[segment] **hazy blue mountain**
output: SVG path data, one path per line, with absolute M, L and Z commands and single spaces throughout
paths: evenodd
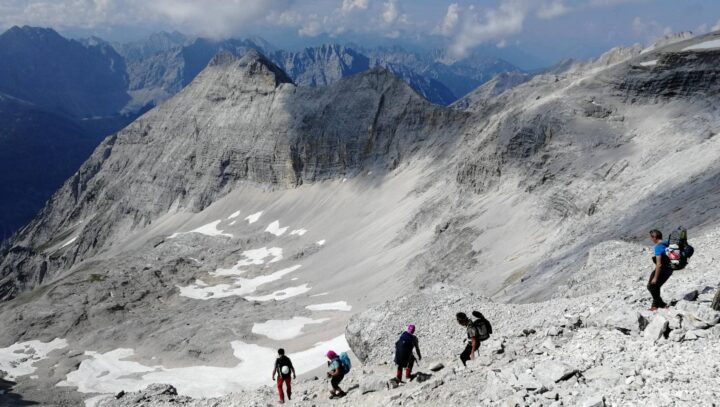
M 128 82 L 125 61 L 113 48 L 106 44 L 86 46 L 80 42 L 64 38 L 52 29 L 38 28 L 25 26 L 11 28 L 0 36 L 0 91 L 56 112 L 78 117 L 106 116 L 115 114 L 127 104 L 131 97 L 127 94 Z

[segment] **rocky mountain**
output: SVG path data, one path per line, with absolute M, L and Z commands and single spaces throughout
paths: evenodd
M 174 401 L 199 405 L 268 403 L 273 393 L 263 369 L 272 363 L 277 347 L 284 347 L 294 361 L 309 403 L 316 403 L 324 384 L 311 379 L 322 370 L 326 349 L 353 350 L 357 385 L 376 394 L 348 396 L 347 403 L 375 405 L 402 400 L 417 405 L 518 403 L 621 404 L 628 402 L 667 404 L 706 400 L 717 362 L 701 350 L 715 345 L 718 319 L 706 302 L 720 284 L 712 279 L 712 261 L 716 253 L 719 166 L 717 86 L 720 34 L 715 33 L 647 50 L 620 49 L 561 72 L 542 74 L 463 110 L 433 105 L 387 70 L 376 68 L 322 87 L 300 86 L 267 58 L 250 49 L 242 58 L 222 52 L 182 91 L 102 143 L 26 228 L 6 245 L 1 259 L 0 360 L 21 395 L 47 403 L 113 403 L 106 395 L 140 391 L 154 383 L 172 384 L 183 398 Z M 389 343 L 405 322 L 427 326 L 428 356 L 446 365 L 454 355 L 453 313 L 478 305 L 496 322 L 498 340 L 470 370 L 444 369 L 425 384 L 415 383 L 392 393 L 382 391 Z M 638 246 L 652 227 L 667 230 L 681 224 L 689 228 L 699 253 L 691 268 L 669 280 L 666 293 L 678 300 L 674 309 L 654 314 L 640 312 L 648 306 L 644 289 L 651 268 L 646 250 Z M 172 390 L 155 387 L 117 403 L 147 398 L 171 404 Z M 657 361 L 669 354 L 681 368 L 673 382 Z M 692 388 L 689 366 L 695 366 L 704 377 Z M 672 390 L 660 399 L 655 382 Z M 691 301 L 685 289 L 698 292 Z

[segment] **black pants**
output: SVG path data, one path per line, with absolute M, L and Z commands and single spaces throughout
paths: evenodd
M 342 381 L 344 378 L 344 374 L 339 374 L 341 375 L 331 377 L 331 385 L 334 391 L 341 391 L 343 390 L 339 387 L 339 385 Z
M 668 305 L 662 300 L 661 295 L 661 288 L 667 281 L 672 274 L 672 270 L 668 269 L 663 269 L 661 271 L 656 284 L 650 284 L 655 274 L 655 270 L 654 269 L 650 275 L 647 287 L 651 295 L 653 300 L 652 305 L 653 307 L 662 308 Z
M 472 349 L 472 343 L 468 343 L 466 346 L 465 350 L 461 353 L 460 358 L 460 359 L 464 366 L 466 366 L 466 362 L 471 359 Z

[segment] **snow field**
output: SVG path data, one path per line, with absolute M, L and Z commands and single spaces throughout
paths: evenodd
M 8 379 L 14 379 L 20 376 L 29 375 L 35 371 L 35 367 L 33 366 L 36 362 L 46 358 L 48 354 L 54 350 L 66 348 L 69 345 L 65 339 L 56 338 L 52 341 L 44 343 L 38 340 L 33 340 L 14 344 L 5 348 L 0 348 L 0 369 L 8 373 Z
M 304 317 L 294 317 L 289 320 L 269 320 L 262 323 L 255 323 L 252 328 L 251 332 L 256 334 L 265 336 L 271 339 L 279 341 L 295 338 L 301 335 L 305 325 L 316 324 L 321 324 L 331 319 L 327 318 L 315 319 Z

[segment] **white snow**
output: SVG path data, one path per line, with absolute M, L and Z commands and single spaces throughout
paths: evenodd
M 321 246 L 325 245 L 326 241 L 327 240 L 322 239 L 324 240 L 321 240 L 315 243 L 318 245 Z
M 303 317 L 294 317 L 289 320 L 271 320 L 261 323 L 255 323 L 252 329 L 252 333 L 266 336 L 271 339 L 280 341 L 281 340 L 286 340 L 301 336 L 304 325 L 315 324 L 320 324 L 330 320 L 329 318 L 315 319 Z
M 153 383 L 166 383 L 175 386 L 179 394 L 195 397 L 218 397 L 236 391 L 240 388 L 257 388 L 270 383 L 269 375 L 259 373 L 272 368 L 276 355 L 276 349 L 264 347 L 239 341 L 230 342 L 234 355 L 239 361 L 235 367 L 194 366 L 179 368 L 165 368 L 161 366 L 147 366 L 138 362 L 122 360 L 134 356 L 133 349 L 118 349 L 103 354 L 90 351 L 84 353 L 91 358 L 82 361 L 78 369 L 68 374 L 66 379 L 56 385 L 77 387 L 78 391 L 84 393 L 116 393 L 122 390 L 127 392 L 140 390 Z M 288 354 L 298 374 L 306 373 L 326 363 L 325 353 L 331 349 L 337 352 L 348 351 L 349 347 L 343 334 L 325 342 L 321 342 L 306 350 Z
M 249 301 L 253 301 L 264 302 L 274 300 L 279 301 L 283 300 L 300 295 L 307 292 L 311 290 L 307 283 L 302 285 L 293 287 L 288 287 L 284 289 L 278 290 L 266 295 L 258 296 L 245 296 L 244 298 Z
M 233 219 L 239 216 L 241 212 L 239 211 L 237 211 L 233 213 L 227 218 L 229 219 Z
M 180 295 L 185 297 L 202 300 L 206 300 L 214 298 L 223 298 L 231 296 L 241 296 L 253 293 L 262 285 L 279 280 L 284 276 L 299 269 L 302 265 L 297 265 L 280 270 L 268 275 L 259 276 L 251 279 L 240 278 L 236 278 L 233 284 L 221 284 L 210 286 L 200 280 L 196 280 L 194 285 L 183 287 L 177 286 L 180 290 Z M 288 298 L 286 297 L 280 299 Z
M 716 39 L 714 40 L 710 40 L 696 44 L 690 46 L 683 49 L 682 51 L 704 50 L 716 48 L 720 48 L 720 39 Z
M 297 229 L 290 232 L 290 235 L 294 235 L 303 236 L 308 231 L 305 229 Z
M 237 222 L 235 220 L 229 223 L 230 227 L 231 226 L 235 224 Z
M 77 240 L 78 236 L 74 236 L 76 237 L 73 237 L 67 241 L 60 247 L 61 249 L 66 247 L 73 243 Z
M 316 297 L 325 296 L 329 294 L 329 292 L 325 292 L 317 294 L 316 294 L 309 296 L 312 297 Z
M 280 228 L 279 220 L 277 220 L 268 225 L 268 227 L 264 230 L 276 236 L 280 236 L 285 233 L 288 228 L 289 227 Z
M 283 251 L 282 248 L 274 247 L 270 248 L 262 247 L 262 248 L 244 251 L 241 255 L 245 258 L 242 259 L 232 267 L 228 269 L 218 269 L 214 272 L 208 273 L 213 276 L 227 276 L 243 274 L 246 270 L 240 268 L 252 265 L 261 265 L 265 263 L 265 259 L 270 256 L 274 257 L 268 262 L 271 263 L 277 262 L 283 259 L 282 255 Z
M 218 220 L 199 227 L 190 231 L 186 232 L 177 232 L 167 238 L 171 239 L 183 234 L 196 233 L 202 234 L 210 236 L 224 236 L 232 238 L 233 234 L 225 233 L 217 228 L 217 227 L 222 220 Z
M 658 62 L 658 60 L 652 60 L 650 61 L 646 61 L 639 64 L 642 66 L 648 67 L 652 66 L 656 66 Z
M 314 311 L 336 310 L 339 311 L 349 311 L 353 308 L 345 301 L 339 301 L 337 302 L 329 303 L 317 304 L 306 306 L 306 309 Z
M 257 222 L 263 213 L 263 211 L 261 211 L 256 213 L 255 213 L 245 218 L 245 220 L 247 220 L 249 224 L 253 224 L 253 223 Z
M 46 358 L 48 354 L 54 350 L 64 348 L 69 345 L 65 339 L 56 338 L 52 341 L 44 343 L 38 340 L 33 340 L 14 344 L 5 348 L 0 348 L 0 370 L 8 372 L 8 379 L 13 380 L 20 376 L 32 374 L 36 369 L 33 365 L 37 362 Z

